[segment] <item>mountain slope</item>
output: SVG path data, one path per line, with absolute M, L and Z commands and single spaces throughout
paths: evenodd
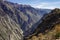
M 57 8 L 53 10 L 48 14 L 43 16 L 42 21 L 38 26 L 34 32 L 33 31 L 33 35 L 32 33 L 30 36 L 28 36 L 26 40 L 28 39 L 29 40 L 60 40 L 60 9 L 57 9 Z
M 17 24 L 7 15 L 1 16 L 1 13 L 0 15 L 0 40 L 22 40 L 23 38 L 23 33 L 22 35 L 23 32 L 18 24 Z
M 23 40 L 23 32 L 19 25 L 20 24 L 18 24 L 13 20 L 11 18 L 7 13 L 7 11 L 5 7 L 6 7 L 4 2 L 2 1 L 0 1 L 0 40 Z

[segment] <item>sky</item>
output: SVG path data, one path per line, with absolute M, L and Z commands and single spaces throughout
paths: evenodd
M 32 7 L 37 8 L 49 9 L 60 8 L 60 0 L 8 0 L 8 1 L 16 3 L 21 4 L 31 5 Z

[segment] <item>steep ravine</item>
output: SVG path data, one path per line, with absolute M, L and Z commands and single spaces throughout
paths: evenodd
M 42 16 L 47 13 L 51 11 L 50 9 L 38 9 L 34 8 L 29 5 L 25 5 L 16 3 L 8 2 L 9 1 L 4 1 L 0 0 L 0 12 L 3 12 L 0 14 L 4 15 L 7 14 L 10 18 L 18 24 L 24 32 L 23 31 L 24 36 L 28 36 L 28 35 L 32 34 L 32 33 L 36 28 L 37 27 Z M 36 20 L 36 18 L 37 18 L 37 19 Z M 36 23 L 37 23 L 37 24 L 36 25 Z
M 6 1 L 0 0 L 0 40 L 23 40 L 25 36 L 27 36 L 33 33 L 33 32 L 36 28 L 39 23 L 40 23 L 40 19 L 42 15 L 46 13 L 49 11 L 42 11 L 45 9 L 41 10 L 41 13 L 39 9 L 39 12 L 38 9 L 36 9 L 28 5 L 24 5 L 10 2 Z M 42 12 L 43 14 L 41 15 Z M 50 9 L 50 11 L 51 11 L 51 10 Z M 37 18 L 37 19 L 36 20 L 36 18 Z M 36 26 L 35 27 L 35 25 L 36 25 Z
M 42 21 L 33 33 L 34 34 L 32 34 L 27 37 L 25 37 L 25 40 L 60 40 L 60 9 L 57 8 L 53 10 L 48 14 L 43 16 Z

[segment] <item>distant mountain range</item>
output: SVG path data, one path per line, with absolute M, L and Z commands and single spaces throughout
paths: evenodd
M 36 28 L 40 22 L 42 20 L 40 20 L 44 14 L 46 14 L 50 12 L 52 10 L 50 9 L 42 9 L 34 8 L 29 5 L 24 5 L 10 2 L 6 1 L 2 2 L 0 0 L 0 15 L 5 16 L 3 15 L 8 15 L 10 19 L 11 18 L 15 23 L 16 21 L 16 25 L 17 23 L 23 31 L 25 37 L 26 36 L 27 36 L 31 34 Z

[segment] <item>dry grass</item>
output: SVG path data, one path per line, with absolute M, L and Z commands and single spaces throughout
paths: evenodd
M 60 24 L 58 24 L 54 26 L 56 27 L 51 30 L 52 31 L 47 32 L 49 30 L 46 30 L 46 31 L 47 33 L 45 35 L 41 33 L 38 34 L 38 36 L 32 36 L 32 38 L 27 40 L 56 40 L 56 34 L 58 38 L 59 36 L 58 40 L 60 40 L 59 38 L 60 38 L 58 33 L 60 33 Z

